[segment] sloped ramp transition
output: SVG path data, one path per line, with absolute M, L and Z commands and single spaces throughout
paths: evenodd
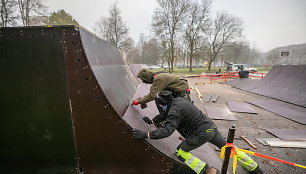
M 306 85 L 306 65 L 275 65 L 264 78 L 260 80 L 244 79 L 233 80 L 226 83 L 226 84 L 240 89 L 276 99 L 290 103 L 304 107 L 306 107 L 306 91 L 305 93 Z
M 147 116 L 152 118 L 157 112 L 153 102 L 149 103 L 147 108 L 143 110 L 138 107 L 131 106 L 132 99 L 143 95 L 149 90 L 149 86 L 138 81 L 135 76 L 140 67 L 136 65 L 126 65 L 119 51 L 114 47 L 85 30 L 72 26 L 59 26 L 57 27 L 40 27 L 0 28 L 0 61 L 1 65 L 0 74 L 1 79 L 0 90 L 0 125 L 0 162 L 1 171 L 7 173 L 115 173 L 185 174 L 193 173 L 189 168 L 178 160 L 174 154 L 175 149 L 180 142 L 179 133 L 175 132 L 171 137 L 160 140 L 139 141 L 132 138 L 131 128 L 138 128 L 146 131 L 156 129 L 155 127 L 145 124 L 141 117 Z M 221 160 L 207 144 L 192 152 L 197 156 L 217 168 L 221 168 Z

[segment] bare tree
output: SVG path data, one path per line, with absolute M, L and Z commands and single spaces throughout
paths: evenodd
M 17 6 L 17 2 L 14 0 L 1 0 L 0 7 L 0 27 L 16 26 L 16 20 L 18 17 L 15 11 L 16 11 Z
M 269 64 L 274 65 L 278 63 L 280 59 L 279 52 L 275 49 L 273 49 L 269 51 L 266 55 L 267 60 Z
M 186 27 L 184 37 L 186 40 L 188 45 L 189 67 L 189 72 L 193 71 L 192 70 L 193 61 L 194 53 L 198 50 L 200 45 L 199 44 L 200 39 L 203 37 L 203 33 L 209 28 L 208 23 L 209 25 L 209 11 L 211 3 L 211 1 L 209 0 L 202 0 L 202 3 L 200 4 L 196 1 L 192 3 L 189 10 L 188 11 L 185 26 Z
M 141 53 L 139 52 L 141 52 L 138 46 L 135 46 L 135 42 L 132 40 L 131 39 L 130 48 L 127 54 L 128 59 L 127 62 L 130 63 L 142 64 L 143 63 L 141 57 Z
M 151 64 L 154 65 L 158 63 L 159 55 L 159 49 L 157 40 L 153 38 L 152 38 L 150 39 L 143 44 L 145 45 L 142 45 L 142 55 L 144 58 L 145 56 L 147 61 L 146 62 L 147 64 Z
M 30 17 L 34 15 L 43 15 L 45 12 L 46 14 L 47 6 L 42 3 L 42 0 L 18 0 L 18 5 L 21 19 L 23 26 L 29 26 L 30 24 Z
M 246 58 L 243 53 L 245 52 L 249 52 L 249 46 L 247 42 L 246 42 L 240 41 L 242 42 L 233 42 L 226 47 L 223 51 L 223 52 L 219 54 L 220 59 L 221 57 L 221 62 L 225 62 L 242 63 L 246 63 L 244 59 Z
M 208 70 L 212 69 L 211 68 L 211 65 L 215 60 L 218 54 L 222 52 L 226 46 L 228 46 L 230 42 L 231 42 L 238 37 L 240 37 L 242 33 L 242 23 L 240 19 L 240 18 L 231 15 L 225 12 L 220 12 L 222 13 L 217 13 L 217 17 L 216 18 L 213 22 L 209 31 L 208 32 L 208 38 L 209 45 L 207 48 L 206 52 L 208 55 L 209 60 L 208 61 Z
M 128 34 L 129 30 L 127 26 L 123 21 L 121 15 L 120 9 L 117 7 L 117 3 L 114 3 L 110 8 L 109 13 L 110 17 L 100 17 L 100 18 L 95 24 L 94 31 L 101 37 L 106 40 L 111 44 L 115 46 L 120 49 L 127 51 L 130 48 L 129 43 L 129 38 Z
M 167 41 L 169 45 L 170 56 L 169 59 L 170 64 L 169 64 L 173 71 L 173 64 L 175 52 L 175 40 L 179 30 L 182 26 L 185 15 L 188 9 L 190 4 L 190 0 L 157 0 L 158 6 L 155 10 L 153 17 L 152 26 L 152 27 L 154 31 L 157 36 L 162 35 L 165 37 L 165 41 Z

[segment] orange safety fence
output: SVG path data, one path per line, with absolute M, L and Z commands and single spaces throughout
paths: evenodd
M 239 72 L 228 72 L 230 73 L 216 74 L 205 74 L 197 76 L 199 77 L 206 77 L 210 79 L 210 83 L 212 83 L 216 81 L 222 79 L 220 80 L 224 80 L 224 82 L 227 82 L 228 79 L 237 78 L 241 77 L 239 76 Z M 250 77 L 263 78 L 266 74 L 267 73 L 251 72 L 250 73 L 248 76 Z
M 236 172 L 237 157 L 237 153 L 236 151 L 238 150 L 251 155 L 256 156 L 267 159 L 279 162 L 290 165 L 298 167 L 305 169 L 306 169 L 306 166 L 290 162 L 284 160 L 269 156 L 255 152 L 243 149 L 238 148 L 233 145 L 233 143 L 226 143 L 226 145 L 225 146 L 221 148 L 220 158 L 222 158 L 223 159 L 225 155 L 225 148 L 227 147 L 231 147 L 231 151 L 230 156 L 231 158 L 234 157 L 233 164 L 233 173 L 235 174 Z

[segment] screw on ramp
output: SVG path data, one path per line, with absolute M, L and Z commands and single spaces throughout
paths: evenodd
M 1 169 L 4 173 L 11 172 L 19 173 L 23 172 L 30 173 L 120 173 L 179 174 L 193 173 L 187 166 L 180 162 L 174 154 L 175 149 L 180 142 L 177 131 L 169 139 L 140 141 L 132 138 L 131 128 L 137 128 L 148 131 L 156 128 L 145 124 L 142 119 L 143 115 L 153 118 L 157 111 L 152 101 L 147 108 L 141 111 L 140 107 L 131 106 L 132 99 L 138 96 L 142 96 L 149 90 L 149 86 L 141 83 L 137 80 L 130 66 L 125 63 L 118 49 L 83 29 L 72 26 L 56 26 L 54 27 L 34 27 L 0 28 L 0 61 L 1 65 L 0 74 L 1 79 L 0 92 L 0 109 L 1 113 L 0 122 L 0 143 L 2 147 L 0 151 Z M 221 168 L 221 161 L 211 148 L 207 144 L 193 151 L 196 156 L 215 167 Z

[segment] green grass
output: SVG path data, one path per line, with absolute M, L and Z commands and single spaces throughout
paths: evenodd
M 209 72 L 207 67 L 202 67 L 204 68 L 192 68 L 192 72 L 189 72 L 189 68 L 174 68 L 174 72 L 173 70 L 172 73 L 179 74 L 184 74 L 191 75 L 195 74 L 210 73 L 215 73 L 220 70 L 218 69 L 221 68 L 221 73 L 225 71 L 226 69 L 226 67 L 212 67 L 210 71 L 209 69 Z M 269 71 L 272 67 L 263 66 L 260 66 L 256 67 L 259 73 L 260 72 L 265 72 Z M 155 69 L 157 70 L 152 70 L 155 71 L 165 71 L 165 69 Z

